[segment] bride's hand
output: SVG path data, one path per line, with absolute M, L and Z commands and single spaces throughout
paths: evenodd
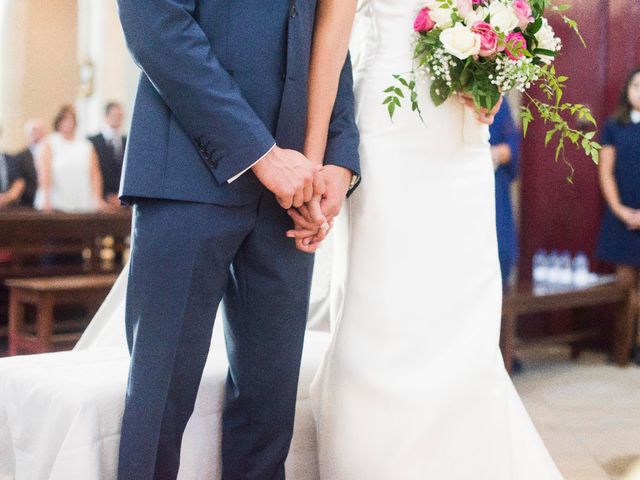
M 294 223 L 294 229 L 288 231 L 286 236 L 295 240 L 296 247 L 301 251 L 308 253 L 314 253 L 321 245 L 333 222 L 328 222 L 321 209 L 320 204 L 321 196 L 316 196 L 308 203 L 297 209 L 289 209 L 288 213 Z
M 305 253 L 314 253 L 322 246 L 322 242 L 333 227 L 334 221 L 333 219 L 328 222 L 326 229 L 325 228 L 317 229 L 315 233 L 313 229 L 309 229 L 309 227 L 304 220 L 300 223 L 296 223 L 294 229 L 286 233 L 288 237 L 295 239 L 295 244 L 297 249 Z M 295 214 L 291 216 L 294 218 Z
M 488 110 L 484 108 L 478 107 L 475 103 L 472 96 L 468 94 L 464 93 L 457 93 L 459 101 L 467 107 L 474 111 L 476 115 L 476 119 L 481 123 L 488 125 L 492 125 L 495 119 L 495 115 L 497 114 L 501 107 L 504 100 L 502 96 L 500 96 L 499 100 L 492 110 Z

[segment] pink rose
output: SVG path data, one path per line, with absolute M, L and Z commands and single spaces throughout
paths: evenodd
M 473 1 L 476 1 L 474 0 L 457 0 L 457 9 L 460 16 L 465 17 L 473 8 Z
M 414 31 L 420 33 L 427 32 L 433 29 L 436 24 L 432 19 L 430 15 L 430 9 L 425 7 L 419 12 L 414 22 Z
M 516 15 L 519 20 L 519 26 L 523 31 L 529 23 L 533 22 L 532 10 L 527 0 L 514 0 L 513 5 Z
M 499 39 L 498 35 L 491 25 L 483 21 L 477 21 L 470 30 L 480 36 L 481 44 L 479 55 L 485 57 L 491 56 L 492 54 L 496 53 Z
M 486 5 L 487 1 L 488 0 L 472 0 L 473 5 Z
M 505 48 L 506 52 L 510 59 L 517 60 L 523 57 L 524 55 L 523 51 L 527 49 L 526 40 L 522 33 L 516 32 L 512 32 L 506 37 L 505 42 L 506 47 Z

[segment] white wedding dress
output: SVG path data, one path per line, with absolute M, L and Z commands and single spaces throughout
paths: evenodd
M 533 426 L 504 367 L 499 348 L 501 289 L 495 222 L 494 177 L 488 142 L 488 129 L 476 122 L 473 113 L 454 100 L 436 108 L 429 99 L 427 79 L 418 81 L 424 122 L 407 106 L 397 113 L 392 123 L 383 104 L 383 90 L 393 82 L 392 74 L 412 70 L 412 21 L 424 2 L 420 0 L 368 0 L 360 6 L 355 33 L 357 120 L 361 132 L 362 184 L 350 201 L 349 261 L 343 309 L 330 349 L 311 389 L 318 428 L 319 460 L 321 480 L 554 480 L 562 478 Z

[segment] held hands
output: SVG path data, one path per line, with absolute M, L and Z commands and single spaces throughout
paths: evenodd
M 278 148 L 277 146 L 260 161 L 251 168 L 260 182 L 275 195 L 278 202 L 284 209 L 299 208 L 311 201 L 314 196 L 324 194 L 325 187 L 318 174 L 320 166 L 314 164 L 298 151 Z
M 333 226 L 334 220 L 341 210 L 351 182 L 352 172 L 342 167 L 330 165 L 325 167 L 317 175 L 325 186 L 324 195 L 314 195 L 311 201 L 297 209 L 289 209 L 288 213 L 294 222 L 294 229 L 287 232 L 287 237 L 295 239 L 297 249 L 307 253 L 313 253 L 320 247 L 321 243 L 327 236 Z
M 495 115 L 497 114 L 501 107 L 504 100 L 502 96 L 500 98 L 498 102 L 495 107 L 491 110 L 486 110 L 488 109 L 478 107 L 473 100 L 472 96 L 464 93 L 458 93 L 458 98 L 460 102 L 475 112 L 477 120 L 481 123 L 488 125 L 492 125 L 495 119 Z

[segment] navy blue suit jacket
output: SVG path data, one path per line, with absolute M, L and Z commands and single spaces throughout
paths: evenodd
M 251 170 L 229 185 L 228 180 L 254 163 L 276 143 L 281 147 L 302 150 L 306 127 L 308 74 L 316 5 L 315 0 L 118 0 L 119 12 L 128 46 L 141 72 L 125 159 L 120 193 L 125 201 L 137 197 L 155 198 L 229 205 L 247 204 L 257 199 L 262 189 Z M 325 164 L 341 165 L 359 174 L 358 133 L 355 124 L 351 66 L 348 59 L 343 70 L 331 124 Z

